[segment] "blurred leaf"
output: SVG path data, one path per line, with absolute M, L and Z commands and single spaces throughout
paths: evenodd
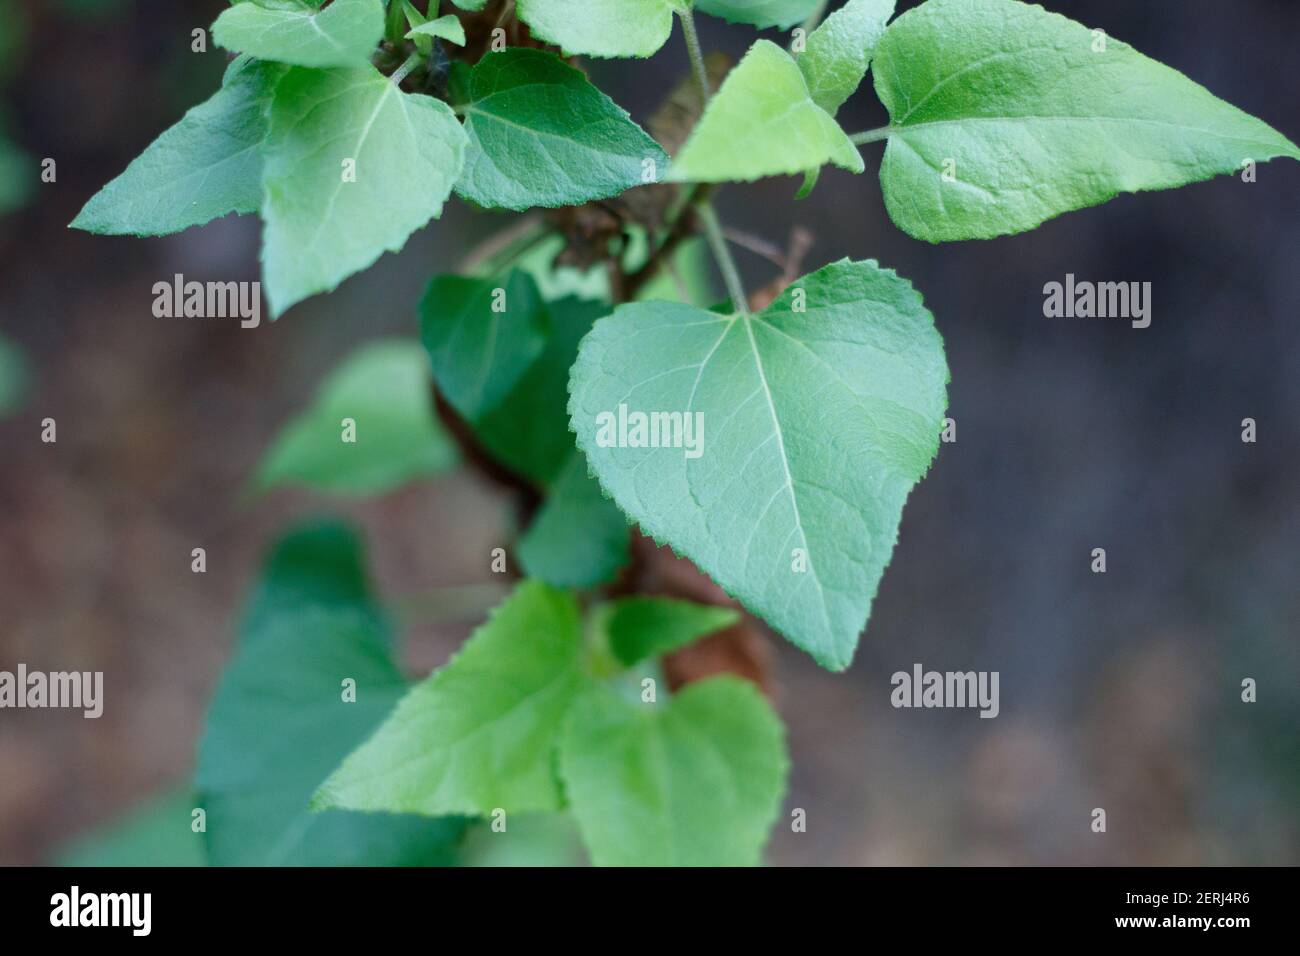
M 416 342 L 393 339 L 370 343 L 357 350 L 325 379 L 312 406 L 285 427 L 263 459 L 256 478 L 256 486 L 263 490 L 291 483 L 305 484 L 323 491 L 352 495 L 383 494 L 415 479 L 443 472 L 456 463 L 456 449 L 436 418 L 432 403 L 432 386 L 424 352 Z M 355 442 L 344 442 L 344 419 L 355 421 Z
M 30 375 L 26 358 L 21 348 L 0 334 L 0 419 L 17 411 L 23 403 L 28 389 Z
M 744 23 L 763 29 L 774 27 L 785 29 L 804 20 L 818 4 L 819 0 L 695 0 L 695 7 L 698 11 L 736 23 Z
M 468 830 L 460 855 L 459 865 L 473 867 L 555 867 L 584 865 L 586 858 L 575 822 L 569 813 L 557 812 L 522 814 L 509 820 L 507 831 L 494 833 L 487 822 L 476 823 Z
M 308 529 L 289 536 L 278 548 L 258 602 L 262 613 L 250 613 L 233 661 L 226 668 L 208 714 L 196 776 L 199 804 L 207 810 L 207 847 L 215 865 L 431 865 L 452 863 L 465 821 L 343 812 L 311 813 L 307 799 L 349 750 L 367 738 L 408 688 L 394 664 L 389 633 L 355 575 L 360 566 L 359 545 L 338 546 L 345 529 Z M 318 571 L 320 579 L 308 589 L 320 597 L 315 604 L 296 606 L 292 599 Z M 336 567 L 309 547 L 323 537 L 334 541 L 329 554 Z M 298 581 L 295 595 L 267 594 L 277 581 Z M 355 681 L 355 701 L 345 699 L 345 681 Z M 310 556 L 311 564 L 298 570 L 288 567 L 297 559 Z
M 589 476 L 586 459 L 574 448 L 568 462 L 548 489 L 544 503 L 518 545 L 518 557 L 526 575 L 557 587 L 586 588 L 610 582 L 630 558 L 629 531 L 627 520 L 615 504 L 604 495 L 595 479 Z
M 438 387 L 457 411 L 470 422 L 476 422 L 484 413 L 500 404 L 543 351 L 549 330 L 548 315 L 530 276 L 514 270 L 502 281 L 495 279 L 475 279 L 452 275 L 437 276 L 430 282 L 419 304 L 422 338 Z
M 206 866 L 207 862 L 202 836 L 192 830 L 192 811 L 200 805 L 188 786 L 158 797 L 112 824 L 64 846 L 56 855 L 55 865 L 74 867 L 186 867 Z

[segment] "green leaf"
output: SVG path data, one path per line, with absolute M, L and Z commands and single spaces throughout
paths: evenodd
M 262 200 L 262 145 L 267 133 L 266 113 L 284 68 L 240 57 L 227 70 L 222 86 L 210 99 L 188 111 L 182 119 L 156 139 L 124 172 L 101 189 L 71 222 L 71 227 L 101 234 L 163 235 L 204 223 L 231 212 L 246 213 L 258 211 Z
M 431 281 L 419 305 L 422 339 L 431 361 L 438 386 L 455 409 L 471 423 L 501 402 L 543 351 L 550 328 L 546 312 L 532 279 L 525 273 L 513 270 L 503 282 L 450 275 L 437 276 Z
M 219 46 L 266 60 L 313 68 L 366 66 L 384 32 L 384 12 L 381 0 L 335 0 L 327 6 L 318 10 L 319 4 L 283 3 L 268 6 L 257 2 L 239 3 L 223 11 L 212 26 L 213 40 Z
M 569 813 L 538 813 L 522 815 L 510 820 L 506 831 L 494 831 L 486 820 L 469 829 L 459 854 L 458 865 L 464 867 L 551 867 L 584 865 L 586 860 L 577 826 Z
M 576 448 L 566 415 L 568 371 L 577 354 L 578 343 L 608 306 L 570 298 L 542 304 L 527 274 L 512 273 L 503 286 L 498 278 L 435 277 L 420 305 L 422 332 L 439 389 L 474 429 L 481 444 L 507 467 L 541 485 L 549 485 Z M 492 289 L 505 288 L 508 312 L 491 314 Z M 501 326 L 491 349 L 486 333 L 495 320 Z
M 630 557 L 629 532 L 627 521 L 614 503 L 604 496 L 599 485 L 589 474 L 585 458 L 574 448 L 567 463 L 549 489 L 544 503 L 527 531 L 519 540 L 518 556 L 525 574 L 557 587 L 587 588 L 611 582 Z
M 332 290 L 346 277 L 371 265 L 383 252 L 400 250 L 411 233 L 438 216 L 463 166 L 466 136 L 448 105 L 427 96 L 404 93 L 373 68 L 321 70 L 290 69 L 276 88 L 266 148 L 263 255 L 266 292 L 275 316 L 309 295 Z
M 312 806 L 411 812 L 436 815 L 462 813 L 488 815 L 499 807 L 509 813 L 559 809 L 563 802 L 554 769 L 555 751 L 564 718 L 586 679 L 582 669 L 578 605 L 570 595 L 536 582 L 523 582 L 447 664 L 405 696 L 390 717 L 368 741 L 349 756 L 317 792 Z
M 850 0 L 845 6 L 833 13 L 807 37 L 805 50 L 795 59 L 806 80 L 812 99 L 832 117 L 842 104 L 856 91 L 865 76 L 876 45 L 885 30 L 885 25 L 894 10 L 895 0 Z
M 392 660 L 390 637 L 369 600 L 347 603 L 365 584 L 350 580 L 343 594 L 320 605 L 293 605 L 286 599 L 272 599 L 264 605 L 285 608 L 279 613 L 251 614 L 235 657 L 224 674 L 212 704 L 200 748 L 197 776 L 198 804 L 207 811 L 207 847 L 215 865 L 427 865 L 451 862 L 464 821 L 341 812 L 310 813 L 307 799 L 349 750 L 361 742 L 394 706 L 407 687 Z M 361 566 L 354 539 L 350 549 L 332 549 L 346 563 L 326 580 L 346 580 L 349 569 Z M 282 577 L 285 555 L 312 553 L 305 547 L 288 546 L 280 549 Z M 344 681 L 355 680 L 355 702 L 344 700 Z M 329 593 L 324 581 L 317 590 Z
M 285 427 L 264 458 L 255 480 L 259 490 L 297 482 L 338 494 L 370 495 L 385 493 L 415 479 L 445 471 L 457 462 L 456 448 L 435 417 L 432 405 L 432 387 L 425 354 L 417 342 L 383 339 L 360 348 L 326 378 L 312 406 Z M 344 419 L 353 420 L 355 441 L 345 441 Z
M 205 866 L 207 861 L 202 837 L 193 831 L 192 811 L 200 805 L 187 787 L 157 797 L 106 827 L 80 838 L 60 848 L 55 865 L 78 867 L 189 867 Z
M 528 26 L 532 36 L 560 47 L 566 55 L 587 55 L 604 58 L 619 57 L 648 57 L 661 48 L 671 34 L 674 10 L 686 3 L 675 0 L 543 0 L 516 0 L 517 16 Z
M 618 600 L 608 606 L 604 623 L 613 653 L 623 664 L 631 666 L 644 659 L 669 653 L 713 632 L 732 626 L 740 620 L 740 613 L 732 608 L 698 604 L 689 601 L 660 597 L 635 596 Z
M 589 82 L 581 72 L 569 66 L 552 53 L 534 49 L 515 48 L 485 55 L 474 67 L 469 82 L 470 100 L 463 108 L 469 143 L 464 172 L 456 187 L 458 194 L 480 205 L 523 210 L 537 206 L 554 207 L 614 196 L 632 187 L 657 180 L 643 178 L 648 160 L 653 165 L 649 171 L 655 178 L 669 163 L 666 154 L 621 108 Z
M 692 560 L 723 588 L 829 669 L 847 667 L 895 541 L 905 498 L 937 453 L 948 375 L 940 338 L 920 297 L 907 281 L 871 262 L 841 260 L 797 281 L 758 316 L 726 316 L 668 302 L 625 305 L 597 323 L 582 345 L 571 375 L 571 426 L 602 486 L 641 529 Z M 645 447 L 631 422 L 631 413 L 685 412 L 679 421 L 696 425 L 687 448 L 680 430 L 676 447 Z M 620 428 L 620 406 L 625 406 L 628 428 Z
M 29 156 L 10 142 L 4 134 L 3 126 L 0 126 L 0 215 L 4 215 L 24 205 L 31 197 L 38 174 L 36 165 Z
M 550 334 L 542 354 L 501 403 L 475 422 L 476 433 L 490 452 L 513 470 L 543 485 L 551 485 L 575 449 L 574 437 L 569 428 L 567 411 L 569 370 L 577 356 L 579 343 L 597 318 L 610 311 L 606 304 L 567 298 L 545 304 L 550 322 Z
M 766 176 L 798 173 L 829 162 L 859 173 L 864 164 L 858 150 L 831 116 L 814 102 L 799 67 L 787 52 L 772 42 L 759 39 L 727 77 L 673 163 L 669 179 L 708 182 L 755 179 Z
M 418 37 L 436 37 L 444 39 L 461 46 L 465 46 L 466 38 L 463 26 L 459 18 L 452 14 L 448 14 L 415 26 L 405 35 L 409 39 L 414 39 Z
M 778 814 L 789 768 L 781 722 L 753 685 L 734 677 L 719 677 L 691 685 L 665 702 L 649 704 L 626 700 L 603 686 L 589 691 L 573 708 L 563 741 L 560 766 L 569 800 L 595 865 L 660 866 L 736 866 L 757 864 L 771 827 Z
M 30 377 L 28 362 L 23 351 L 5 336 L 0 335 L 0 419 L 14 413 L 22 406 L 27 394 Z
M 1297 146 L 1262 122 L 1220 100 L 1178 72 L 1148 58 L 1118 40 L 1104 37 L 1104 53 L 1091 29 L 1038 7 L 1007 0 L 931 0 L 894 20 L 878 45 L 873 69 L 876 91 L 893 119 L 880 173 L 887 210 L 894 222 L 911 236 L 933 242 L 992 237 L 1026 231 L 1061 213 L 1098 204 L 1120 193 L 1175 187 L 1241 169 L 1245 159 L 1300 158 Z
M 785 29 L 806 19 L 818 5 L 819 0 L 695 0 L 695 7 L 698 11 L 736 23 L 744 23 L 763 29 L 774 27 Z
M 245 646 L 269 630 L 268 625 L 284 615 L 308 608 L 320 611 L 336 611 L 348 615 L 367 613 L 371 615 L 374 628 L 383 631 L 387 620 L 372 603 L 361 551 L 356 537 L 348 527 L 333 522 L 301 527 L 275 543 L 266 559 L 261 577 L 248 601 L 240 626 Z

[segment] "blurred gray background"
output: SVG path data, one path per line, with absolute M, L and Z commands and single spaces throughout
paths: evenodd
M 787 807 L 807 810 L 808 833 L 777 826 L 768 854 L 775 864 L 969 863 L 1296 864 L 1300 856 L 1300 165 L 1284 160 L 1260 166 L 1254 185 L 1229 177 L 1173 191 L 1121 197 L 1014 238 L 933 246 L 911 240 L 888 222 L 875 174 L 882 144 L 865 147 L 866 175 L 827 170 L 810 199 L 795 203 L 789 178 L 723 189 L 717 206 L 728 224 L 782 243 L 796 224 L 815 234 L 808 269 L 842 256 L 873 257 L 914 281 L 946 340 L 957 435 L 908 502 L 898 547 L 851 671 L 832 676 L 784 642 L 775 641 L 778 705 L 790 729 L 793 770 Z M 213 20 L 222 2 L 18 1 L 26 39 L 7 26 L 4 99 L 11 136 L 31 156 L 58 158 L 58 183 L 37 186 L 27 206 L 0 219 L 0 331 L 25 352 L 33 379 L 22 409 L 0 423 L 0 667 L 104 669 L 109 706 L 97 722 L 59 711 L 0 713 L 0 864 L 45 862 L 68 840 L 109 822 L 187 775 L 207 700 L 233 642 L 233 618 L 266 544 L 296 514 L 349 514 L 364 528 L 381 592 L 398 602 L 431 589 L 487 582 L 487 551 L 512 535 L 511 511 L 493 487 L 463 472 L 356 505 L 293 492 L 241 504 L 242 485 L 274 434 L 354 344 L 385 334 L 415 334 L 414 305 L 426 281 L 507 220 L 471 213 L 462 203 L 367 272 L 253 331 L 229 321 L 153 318 L 151 284 L 180 270 L 192 278 L 258 279 L 256 218 L 231 218 L 160 240 L 97 239 L 65 228 L 85 200 L 220 80 L 225 53 L 191 54 L 188 31 Z M 1058 0 L 1048 6 L 1132 44 L 1300 140 L 1300 4 L 1290 0 Z M 999 670 L 1001 716 L 981 721 L 974 711 L 891 709 L 889 675 L 918 663 L 940 670 Z M 1070 271 L 1081 279 L 1153 283 L 1153 324 L 1142 331 L 1121 320 L 1044 319 L 1041 288 Z M 679 34 L 652 61 L 588 63 L 596 81 L 642 122 L 686 69 Z M 443 661 L 475 622 L 470 612 L 407 615 L 407 663 L 416 675 Z M 756 33 L 700 17 L 704 47 L 741 55 Z M 866 86 L 839 115 L 850 132 L 882 125 L 884 111 Z M 751 289 L 773 277 L 770 264 L 739 252 Z M 41 445 L 39 421 L 57 418 L 59 444 Z M 208 574 L 190 573 L 189 550 L 207 547 Z M 1107 808 L 1108 833 L 1089 832 L 1091 808 Z M 1259 681 L 1258 703 L 1240 702 L 1241 678 Z M 1089 572 L 1092 548 L 1107 549 L 1108 573 Z M 1258 443 L 1241 443 L 1242 418 L 1258 420 Z

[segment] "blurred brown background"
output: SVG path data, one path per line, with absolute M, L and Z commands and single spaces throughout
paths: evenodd
M 1254 185 L 1229 177 L 1171 192 L 1122 197 L 1015 238 L 932 247 L 909 239 L 887 221 L 875 176 L 880 146 L 866 147 L 867 175 L 827 171 L 810 199 L 795 203 L 790 179 L 724 189 L 718 203 L 727 223 L 782 243 L 795 224 L 815 232 L 809 268 L 842 256 L 879 258 L 922 290 L 946 340 L 958 437 L 910 499 L 898 547 L 852 670 L 833 676 L 778 640 L 775 671 L 794 764 L 787 806 L 807 809 L 808 833 L 777 826 L 768 855 L 775 864 L 934 863 L 1300 863 L 1300 190 L 1300 165 L 1264 164 Z M 15 1 L 24 29 L 0 25 L 7 129 L 29 156 L 57 158 L 58 183 L 35 186 L 28 205 L 0 219 L 0 332 L 25 352 L 33 381 L 21 408 L 0 423 L 0 668 L 104 670 L 108 705 L 99 721 L 60 711 L 0 711 L 0 864 L 36 863 L 187 775 L 208 697 L 233 642 L 232 621 L 266 544 L 297 514 L 349 514 L 364 528 L 380 590 L 407 608 L 407 659 L 414 675 L 442 662 L 475 622 L 472 613 L 407 600 L 435 588 L 489 582 L 487 551 L 511 538 L 511 512 L 492 487 L 461 473 L 357 505 L 292 492 L 242 504 L 242 486 L 275 432 L 354 344 L 385 334 L 415 334 L 414 305 L 426 280 L 503 222 L 452 203 L 445 216 L 364 274 L 252 331 L 232 321 L 153 318 L 151 284 L 178 271 L 196 279 L 257 279 L 258 220 L 231 218 L 159 240 L 93 238 L 65 228 L 85 200 L 220 79 L 224 52 L 190 53 L 190 29 L 210 24 L 222 2 Z M 1127 41 L 1295 138 L 1300 138 L 1300 5 L 1290 0 L 1056 2 L 1048 6 Z M 1002 715 L 891 709 L 889 675 L 916 662 L 941 670 L 1000 670 Z M 1154 320 L 1145 331 L 1116 320 L 1044 319 L 1041 287 L 1069 272 L 1086 279 L 1153 282 Z M 596 80 L 642 122 L 686 68 L 679 35 L 649 63 L 591 63 Z M 755 31 L 702 20 L 704 47 L 742 53 Z M 881 125 L 884 112 L 866 88 L 840 114 L 850 131 Z M 751 288 L 771 278 L 771 266 L 741 252 Z M 190 573 L 190 548 L 207 548 L 208 574 Z M 1108 574 L 1089 572 L 1091 548 L 1107 548 Z M 1259 703 L 1240 703 L 1242 677 L 1259 681 Z M 1090 810 L 1107 808 L 1109 833 L 1090 833 Z M 57 418 L 59 443 L 41 444 L 39 422 Z M 1259 421 L 1258 443 L 1240 442 L 1241 418 Z

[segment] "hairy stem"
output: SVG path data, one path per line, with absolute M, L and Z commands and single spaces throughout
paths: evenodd
M 849 138 L 854 144 L 861 145 L 886 139 L 896 128 L 888 125 L 886 126 L 850 135 Z
M 749 316 L 747 300 L 738 270 L 728 248 L 726 239 L 711 203 L 703 202 L 697 205 L 697 214 L 704 226 L 707 239 L 725 283 L 734 308 L 742 316 Z
M 700 91 L 702 105 L 707 105 L 711 95 L 711 91 L 704 59 L 695 25 L 693 13 L 689 8 L 678 10 L 693 74 Z
M 396 86 L 400 85 L 401 83 L 420 62 L 421 58 L 419 53 L 412 53 L 390 77 L 390 81 Z

